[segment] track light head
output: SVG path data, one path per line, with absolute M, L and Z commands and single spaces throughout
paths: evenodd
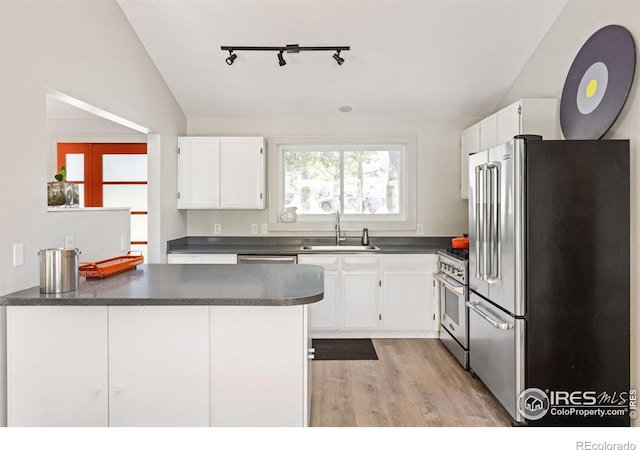
M 287 64 L 286 61 L 283 56 L 283 51 L 281 50 L 278 55 L 278 60 L 279 66 L 283 66 Z
M 225 59 L 225 60 L 228 65 L 232 65 L 237 58 L 237 54 L 233 54 L 233 50 L 229 50 L 230 56 Z
M 336 50 L 338 51 L 333 55 L 334 60 L 336 61 L 338 65 L 342 65 L 345 61 L 340 55 L 340 50 Z

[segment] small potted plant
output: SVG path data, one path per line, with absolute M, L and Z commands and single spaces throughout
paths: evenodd
M 75 207 L 79 206 L 79 191 L 77 185 L 66 181 L 66 166 L 61 166 L 59 173 L 54 176 L 56 181 L 47 183 L 47 194 L 48 206 L 66 206 Z

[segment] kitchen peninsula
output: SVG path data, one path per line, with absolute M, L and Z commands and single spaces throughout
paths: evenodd
M 79 290 L 62 294 L 41 294 L 37 286 L 0 298 L 0 305 L 7 305 L 7 386 L 8 426 L 307 426 L 309 419 L 311 345 L 308 330 L 308 305 L 323 299 L 323 268 L 305 265 L 176 265 L 152 264 L 103 280 L 81 280 Z

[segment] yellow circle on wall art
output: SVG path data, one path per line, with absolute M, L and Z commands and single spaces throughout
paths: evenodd
M 586 96 L 589 98 L 593 97 L 597 91 L 598 83 L 596 79 L 591 79 L 587 85 L 586 92 Z

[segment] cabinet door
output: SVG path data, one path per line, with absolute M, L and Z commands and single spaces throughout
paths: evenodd
M 178 142 L 179 147 L 178 164 L 178 209 L 207 209 L 220 207 L 220 139 L 213 137 L 179 137 Z
M 325 269 L 324 276 L 324 297 L 321 301 L 309 305 L 311 312 L 311 331 L 333 331 L 338 330 L 340 325 L 339 320 L 340 290 L 339 255 L 306 255 L 302 254 L 298 256 L 298 264 L 309 264 L 321 266 Z
M 264 192 L 265 180 L 264 173 L 265 169 L 264 160 L 264 139 L 260 137 L 249 137 L 245 138 L 221 138 L 220 151 L 220 208 L 227 209 L 264 209 Z
M 433 273 L 425 271 L 384 271 L 382 284 L 383 290 L 383 306 L 382 321 L 384 330 L 431 331 L 434 327 L 434 323 L 437 319 L 433 303 Z
M 468 157 L 470 154 L 478 152 L 480 149 L 480 124 L 476 124 L 471 127 L 463 131 L 461 135 L 461 193 L 461 198 L 466 199 L 468 198 L 468 184 L 469 180 L 468 167 Z
M 7 306 L 7 382 L 8 426 L 108 426 L 107 306 Z
M 109 306 L 109 368 L 110 426 L 209 426 L 209 306 Z
M 350 255 L 341 257 L 341 281 L 342 317 L 342 330 L 373 330 L 378 329 L 380 321 L 379 299 L 380 293 L 380 257 L 376 255 Z
M 306 310 L 304 306 L 275 307 L 271 306 L 211 306 L 211 426 L 304 426 L 305 422 L 307 366 L 309 362 L 305 328 Z
M 520 103 L 517 102 L 504 108 L 497 113 L 497 129 L 498 143 L 504 143 L 513 139 L 516 135 L 521 134 L 521 110 Z
M 498 144 L 497 131 L 497 115 L 493 114 L 480 122 L 480 150 L 485 150 L 493 147 Z

